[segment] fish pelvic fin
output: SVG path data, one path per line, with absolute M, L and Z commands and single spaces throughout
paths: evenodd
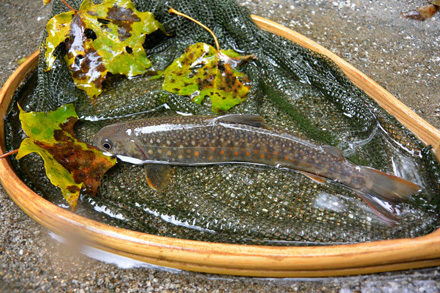
M 170 179 L 171 173 L 172 168 L 168 165 L 154 164 L 146 164 L 144 167 L 146 178 L 149 186 L 153 189 L 157 191 L 161 191 L 163 189 L 167 186 Z
M 314 174 L 304 171 L 298 171 L 302 174 L 314 181 L 320 183 L 325 183 L 326 181 L 326 179 L 324 177 Z

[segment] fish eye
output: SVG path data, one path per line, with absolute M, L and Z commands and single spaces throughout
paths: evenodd
M 112 149 L 113 148 L 113 144 L 111 140 L 107 139 L 103 139 L 101 143 L 102 147 L 106 150 L 108 151 Z

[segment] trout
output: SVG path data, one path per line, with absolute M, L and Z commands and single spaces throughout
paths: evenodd
M 268 125 L 261 116 L 240 114 L 232 114 L 221 116 L 186 116 L 153 118 L 110 125 L 101 129 L 94 137 L 94 145 L 103 151 L 109 153 L 123 161 L 145 166 L 146 175 L 148 183 L 154 190 L 160 190 L 166 186 L 169 179 L 170 165 L 179 165 L 194 166 L 231 163 L 257 164 L 296 170 L 318 182 L 333 181 L 348 187 L 356 192 L 386 224 L 392 225 L 397 223 L 398 217 L 394 213 L 395 206 L 420 190 L 420 186 L 409 181 L 369 167 L 359 166 L 344 158 L 340 150 L 332 146 L 318 145 Z

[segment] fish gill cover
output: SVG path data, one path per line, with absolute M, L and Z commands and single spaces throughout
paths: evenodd
M 116 226 L 158 235 L 217 242 L 279 245 L 300 244 L 306 245 L 348 243 L 419 236 L 430 232 L 438 227 L 439 164 L 428 149 L 411 133 L 350 82 L 329 59 L 299 46 L 283 38 L 260 29 L 253 23 L 247 10 L 231 0 L 133 1 L 138 11 L 150 11 L 171 36 L 164 35 L 160 30 L 146 36 L 144 49 L 156 70 L 164 70 L 190 46 L 200 42 L 214 45 L 211 35 L 204 29 L 182 17 L 167 13 L 170 6 L 198 20 L 214 31 L 223 49 L 232 49 L 242 55 L 253 55 L 258 58 L 245 66 L 242 71 L 250 78 L 252 86 L 245 102 L 231 108 L 228 113 L 259 114 L 270 124 L 321 145 L 333 145 L 342 150 L 344 156 L 356 164 L 375 168 L 404 178 L 423 186 L 423 191 L 413 196 L 410 202 L 401 205 L 399 224 L 391 227 L 384 225 L 369 208 L 352 190 L 332 182 L 318 183 L 296 172 L 278 169 L 243 165 L 223 165 L 199 167 L 176 167 L 169 184 L 160 193 L 149 188 L 141 166 L 120 162 L 106 174 L 96 196 L 82 195 L 77 213 Z M 151 117 L 175 115 L 179 112 L 202 115 L 211 114 L 210 105 L 198 105 L 173 93 L 162 90 L 160 80 L 153 81 L 143 74 L 131 79 L 109 74 L 94 105 L 83 91 L 76 88 L 63 57 L 65 50 L 60 46 L 53 54 L 57 57 L 51 70 L 47 72 L 44 58 L 40 58 L 34 91 L 29 95 L 17 93 L 16 98 L 26 111 L 50 111 L 68 103 L 73 103 L 80 120 L 75 125 L 75 135 L 84 142 L 92 143 L 94 135 L 104 126 L 117 122 Z M 66 208 L 60 191 L 50 184 L 43 170 L 43 161 L 36 155 L 31 154 L 18 161 L 11 159 L 20 177 L 39 194 Z M 16 109 L 11 109 L 7 120 L 8 148 L 17 148 L 23 139 Z M 54 1 L 53 15 L 66 11 L 66 7 L 59 1 Z M 70 4 L 77 9 L 80 5 L 80 0 L 71 0 Z

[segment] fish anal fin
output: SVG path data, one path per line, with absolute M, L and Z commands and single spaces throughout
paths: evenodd
M 357 193 L 367 204 L 380 220 L 382 220 L 382 223 L 388 226 L 392 227 L 397 225 L 400 219 L 396 213 L 398 210 L 398 204 L 393 203 L 389 202 L 385 199 L 384 199 L 377 195 L 370 193 L 364 193 L 358 191 Z
M 144 164 L 144 169 L 146 177 L 148 183 L 151 188 L 157 191 L 161 191 L 162 189 L 166 187 L 170 179 L 171 173 L 172 168 L 168 165 L 154 164 L 146 164 L 145 166 Z
M 303 171 L 298 171 L 302 174 L 306 176 L 314 181 L 318 182 L 319 183 L 325 183 L 326 181 L 324 177 L 318 175 Z
M 220 116 L 215 118 L 216 123 L 217 122 L 224 123 L 239 124 L 252 126 L 254 127 L 270 129 L 270 126 L 267 125 L 265 119 L 260 116 L 256 115 L 244 114 L 230 114 L 228 115 Z

